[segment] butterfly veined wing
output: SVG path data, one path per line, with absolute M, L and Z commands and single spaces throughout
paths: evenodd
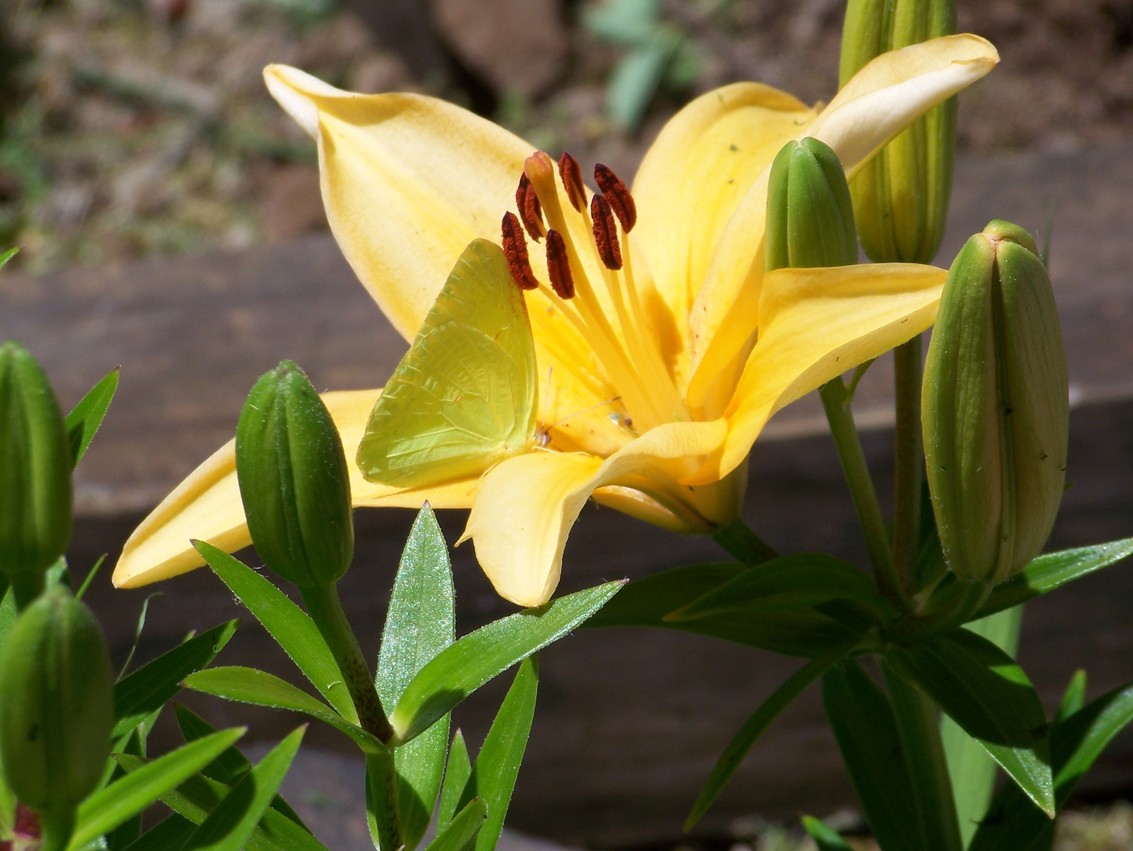
M 409 351 L 396 369 L 374 407 L 357 454 L 357 464 L 367 479 L 390 486 L 417 487 L 479 475 L 501 459 L 517 454 L 536 440 L 537 379 L 533 339 L 523 295 L 511 276 L 502 249 L 487 240 L 472 241 L 454 267 Z

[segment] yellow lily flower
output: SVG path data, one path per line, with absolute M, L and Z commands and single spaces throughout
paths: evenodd
M 330 225 L 349 263 L 397 330 L 412 341 L 457 257 L 478 236 L 501 242 L 500 216 L 509 210 L 502 239 L 513 273 L 533 287 L 526 295 L 540 376 L 537 420 L 548 438 L 468 479 L 403 489 L 369 482 L 350 464 L 355 506 L 470 507 L 467 532 L 482 566 L 501 596 L 523 606 L 547 602 L 557 585 L 566 537 L 588 498 L 673 530 L 708 533 L 737 517 L 745 485 L 747 454 L 772 414 L 828 380 L 925 330 L 934 319 L 945 272 L 932 267 L 898 264 L 765 272 L 762 249 L 768 172 L 774 156 L 787 140 L 813 135 L 833 147 L 851 176 L 877 149 L 925 110 L 985 76 L 999 59 L 992 45 L 975 35 L 945 37 L 884 55 L 864 67 L 825 108 L 811 108 L 785 93 L 753 82 L 729 85 L 697 98 L 667 124 L 645 157 L 631 191 L 605 167 L 596 168 L 597 196 L 585 188 L 569 156 L 556 168 L 548 157 L 499 127 L 451 104 L 414 94 L 358 95 L 338 90 L 290 67 L 266 68 L 268 90 L 318 143 L 322 189 Z M 116 586 L 133 587 L 176 575 L 201 564 L 187 539 L 200 538 L 230 550 L 249 544 L 229 442 L 180 485 L 131 536 L 113 575 Z M 359 443 L 378 390 L 324 395 L 350 457 Z M 523 258 L 549 254 L 547 272 Z

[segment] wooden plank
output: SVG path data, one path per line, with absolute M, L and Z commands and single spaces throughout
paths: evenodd
M 230 437 L 243 396 L 256 377 L 285 356 L 305 365 L 319 388 L 374 387 L 389 373 L 405 348 L 355 281 L 328 236 L 244 252 L 149 261 L 115 269 L 74 269 L 37 279 L 8 275 L 0 279 L 0 336 L 21 338 L 44 362 L 67 405 L 114 364 L 123 364 L 122 390 L 78 477 L 80 517 L 72 559 L 85 566 L 100 552 L 114 553 L 147 509 L 216 446 Z M 564 840 L 607 845 L 672 839 L 715 755 L 757 702 L 794 669 L 798 662 L 703 640 L 649 632 L 584 630 L 545 653 L 540 711 L 513 812 L 515 827 Z M 1130 534 L 1129 506 L 1133 499 L 1133 354 L 1127 329 L 1133 314 L 1127 222 L 1133 221 L 1133 161 L 1125 150 L 1101 149 L 1062 154 L 999 156 L 961 163 L 946 256 L 995 215 L 1041 231 L 1054 204 L 1052 268 L 1070 354 L 1074 402 L 1069 489 L 1051 547 L 1083 544 Z M 753 452 L 746 516 L 761 533 L 784 550 L 823 549 L 860 559 L 861 547 L 835 459 L 814 404 L 803 402 L 777 419 Z M 1022 659 L 1050 703 L 1076 664 L 1088 666 L 1094 694 L 1130 678 L 1132 573 L 1121 566 L 1029 607 Z M 710 832 L 747 813 L 792 820 L 802 810 L 826 812 L 851 800 L 812 693 L 775 725 L 704 824 Z M 618 576 L 637 576 L 688 560 L 720 557 L 707 539 L 674 537 L 606 510 L 588 510 L 566 550 L 565 590 Z M 346 581 L 345 596 L 358 623 L 378 625 L 410 512 L 359 513 L 359 564 Z M 199 572 L 169 583 L 151 611 L 142 653 L 168 646 L 190 627 L 204 627 L 237 613 L 230 597 L 208 576 Z M 505 613 L 464 547 L 456 552 L 462 631 Z M 885 364 L 876 365 L 858 409 L 861 421 L 874 424 L 866 443 L 886 493 Z M 134 615 L 147 591 L 113 592 L 101 583 L 91 599 L 108 620 L 117 653 L 129 643 Z M 1091 794 L 1129 793 L 1133 742 L 1124 736 L 1085 785 Z M 224 654 L 226 663 L 288 667 L 250 625 Z M 215 723 L 251 718 L 257 735 L 270 739 L 296 720 L 209 704 Z M 500 688 L 471 704 L 460 721 L 474 738 L 481 735 Z M 311 743 L 344 750 L 334 734 L 312 730 Z M 451 541 L 460 532 L 461 518 L 453 513 L 442 518 Z M 376 625 L 363 643 L 376 647 Z

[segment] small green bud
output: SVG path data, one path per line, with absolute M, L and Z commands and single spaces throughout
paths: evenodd
M 850 265 L 857 262 L 857 248 L 852 201 L 842 166 L 832 148 L 817 139 L 807 137 L 800 141 L 790 141 L 780 151 L 773 162 L 769 178 L 767 219 L 765 243 L 766 269 L 790 268 L 808 268 Z
M 17 617 L 0 649 L 0 758 L 7 783 L 20 801 L 38 812 L 50 834 L 53 825 L 70 823 L 74 808 L 98 787 L 109 759 L 114 718 L 113 693 L 114 680 L 106 642 L 95 616 L 62 585 L 52 585 Z
M 940 246 L 950 197 L 955 147 L 956 99 L 952 98 L 930 110 L 893 139 L 862 167 L 850 183 L 862 246 L 868 256 L 876 262 L 931 262 Z M 839 78 L 843 86 L 858 70 L 880 54 L 957 32 L 955 0 L 849 0 L 845 17 Z
M 353 556 L 353 528 L 349 478 L 340 438 L 329 412 L 301 369 L 288 360 L 258 379 L 249 395 L 238 422 L 236 437 L 236 462 L 239 485 L 251 536 L 258 552 L 268 566 L 301 588 L 336 582 L 348 568 Z
M 64 422 L 48 379 L 32 355 L 18 343 L 10 341 L 0 345 L 0 571 L 12 578 L 38 576 L 64 553 L 71 536 L 72 522 L 72 460 Z
M 995 221 L 965 244 L 949 272 L 927 356 L 922 406 L 927 476 L 940 538 L 949 567 L 961 579 L 996 584 L 1014 575 L 1041 551 L 1053 524 L 1063 492 L 1068 440 L 1068 376 L 1063 341 L 1048 274 L 1028 232 L 1006 222 Z

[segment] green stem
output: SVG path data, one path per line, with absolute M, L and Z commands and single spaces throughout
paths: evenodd
M 335 583 L 300 588 L 300 592 L 311 616 L 337 662 L 359 717 L 359 725 L 386 744 L 393 738 L 394 732 L 383 710 L 371 675 L 360 647 L 342 608 Z
M 712 533 L 713 537 L 722 548 L 741 562 L 748 565 L 758 564 L 778 557 L 778 553 L 752 530 L 746 524 L 741 518 L 737 517 L 727 526 L 719 528 Z
M 898 580 L 906 593 L 911 593 L 910 576 L 912 557 L 918 532 L 920 492 L 923 468 L 923 452 L 920 423 L 921 341 L 919 336 L 894 349 L 895 380 L 895 460 L 893 538 L 892 552 L 894 565 Z
M 854 421 L 850 404 L 850 396 L 842 380 L 836 377 L 821 387 L 820 394 L 846 480 L 847 480 L 880 592 L 902 609 L 908 609 L 908 601 L 895 570 L 887 533 L 873 483 Z
M 942 741 L 938 713 L 934 704 L 915 688 L 907 683 L 883 662 L 883 669 L 912 783 L 912 789 L 916 802 L 918 823 L 925 842 L 923 847 L 946 851 L 963 851 L 951 781 Z
M 379 851 L 395 850 L 402 846 L 399 823 L 397 777 L 393 751 L 380 754 L 369 753 L 365 755 L 367 814 L 370 831 Z
M 56 810 L 39 812 L 41 831 L 40 851 L 65 851 L 70 843 L 76 824 L 77 808 L 73 806 Z

